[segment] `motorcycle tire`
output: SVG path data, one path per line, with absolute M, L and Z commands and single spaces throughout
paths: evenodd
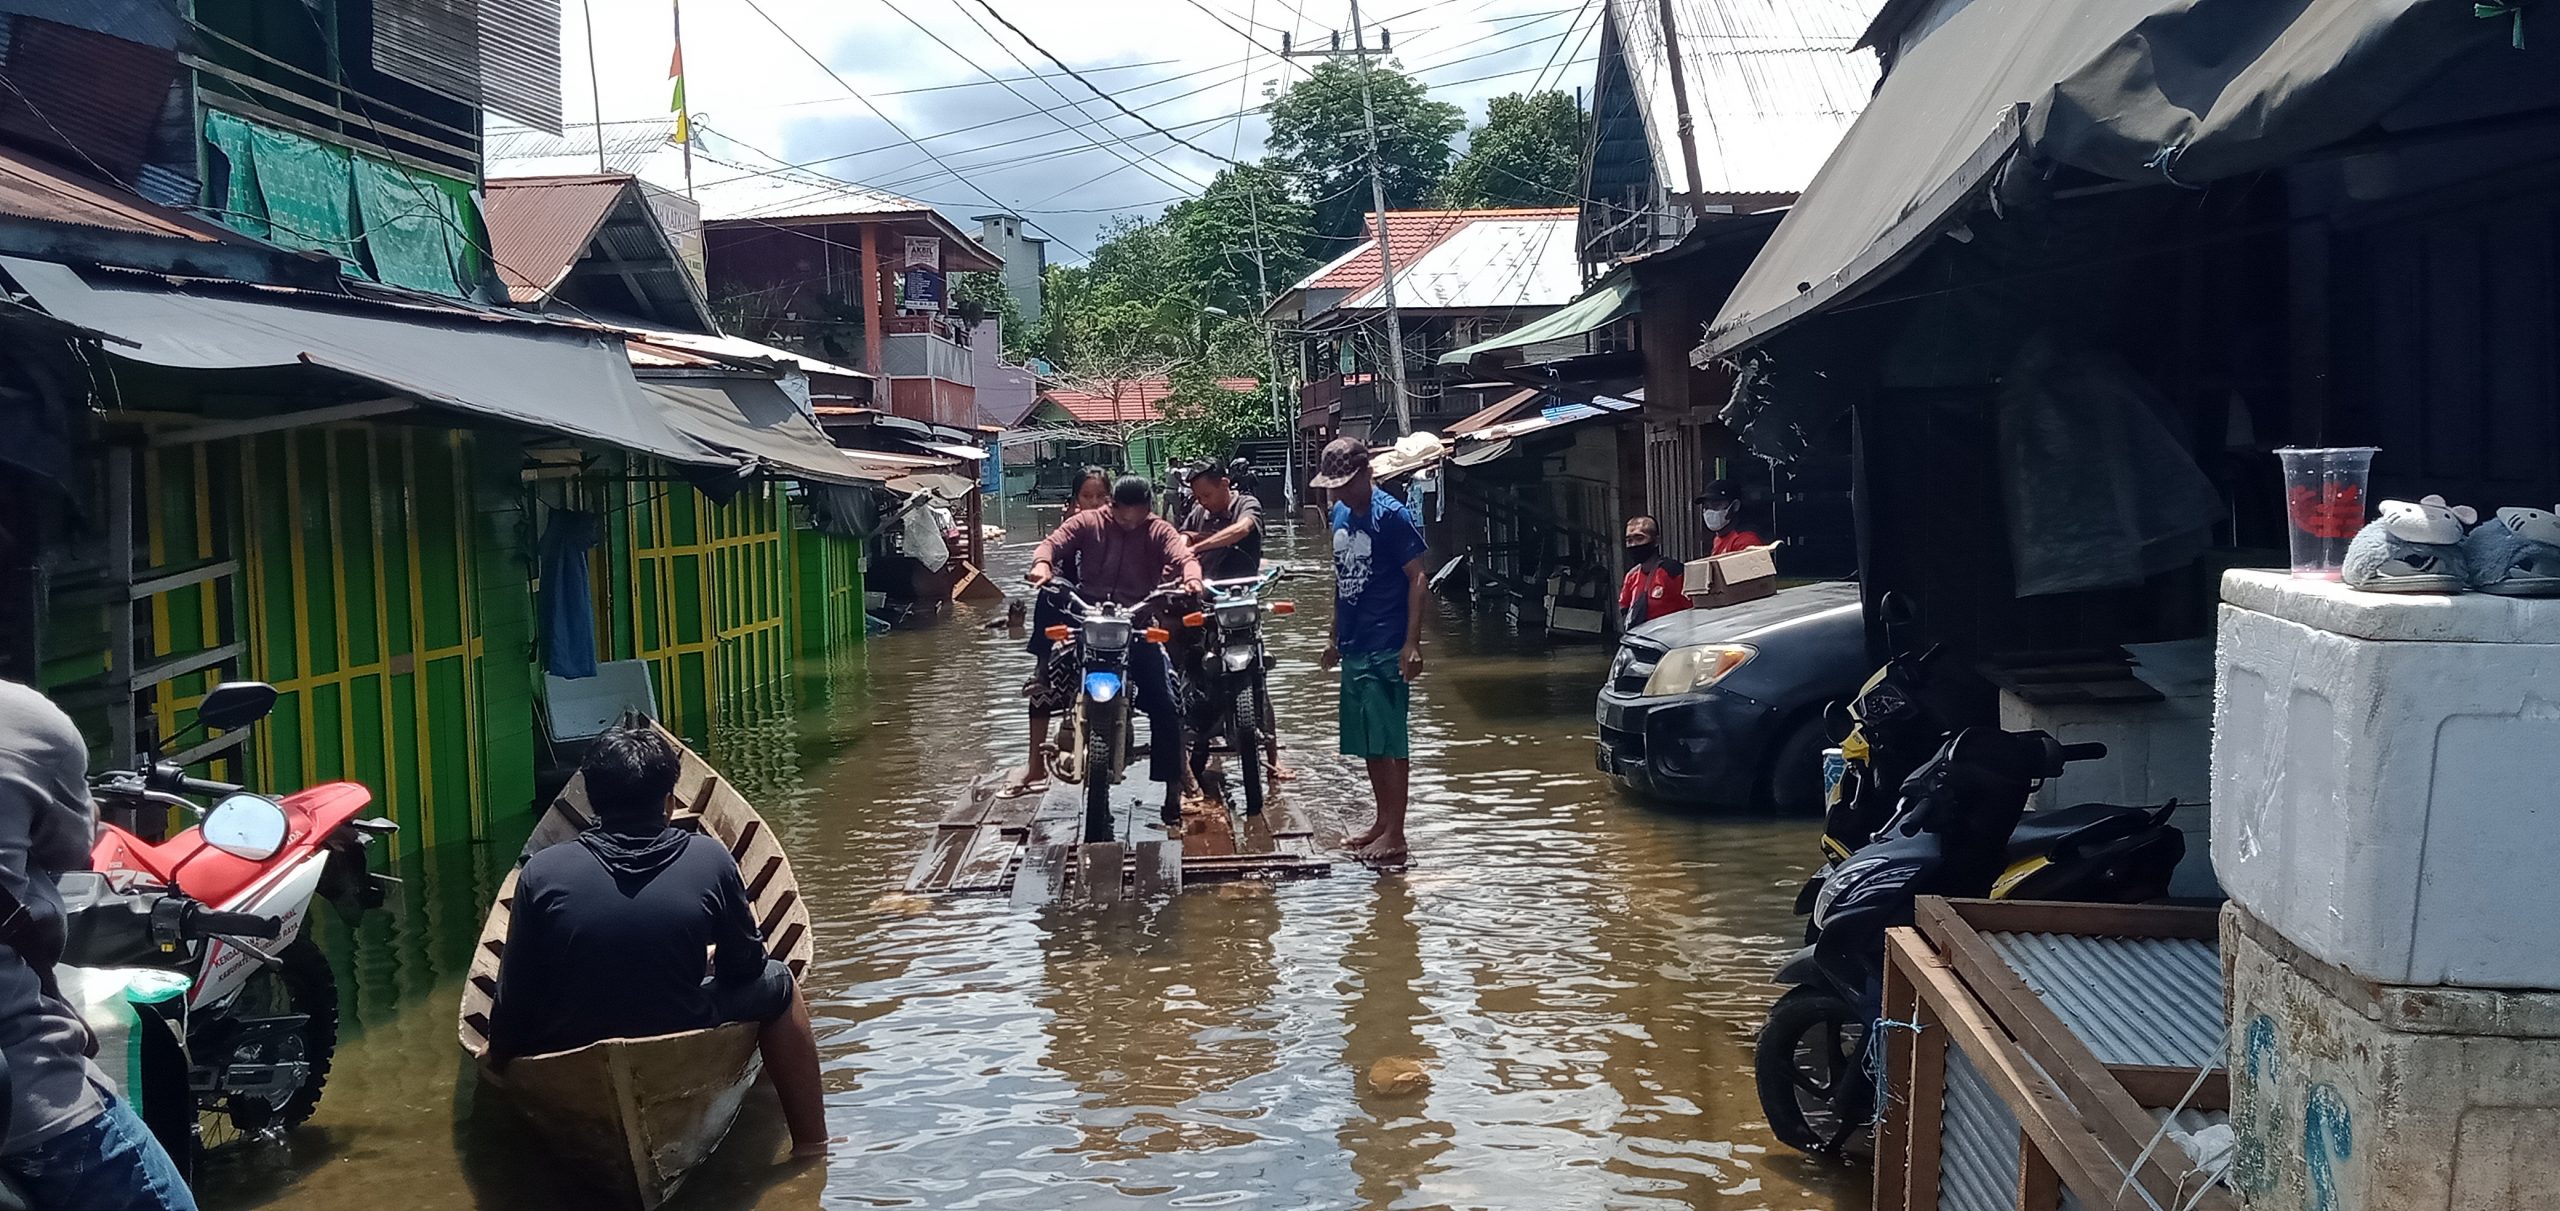
M 1255 691 L 1250 687 L 1237 692 L 1227 727 L 1229 742 L 1235 751 L 1243 786 L 1244 810 L 1247 817 L 1260 816 L 1264 810 L 1266 794 L 1264 756 Z
M 1824 1155 L 1842 1135 L 1832 1107 L 1839 1079 L 1868 1080 L 1856 1063 L 1868 1025 L 1862 1013 L 1846 1000 L 1824 989 L 1801 985 L 1782 996 L 1771 1009 L 1755 1048 L 1755 1077 L 1759 1099 L 1773 1134 L 1784 1144 L 1810 1154 Z M 1809 1057 L 1803 1047 L 1814 1043 L 1819 1053 Z
M 1116 769 L 1117 727 L 1114 723 L 1098 720 L 1087 723 L 1083 768 L 1086 809 L 1085 839 L 1088 843 L 1112 841 L 1115 835 L 1111 810 L 1112 771 Z
M 199 1106 L 198 1125 L 199 1153 L 217 1151 L 265 1133 L 287 1131 L 310 1119 L 323 1092 L 331 1069 L 338 1032 L 338 1000 L 334 974 L 319 946 L 306 934 L 280 951 L 278 965 L 255 974 L 230 1005 L 230 1012 L 298 1014 L 306 1019 L 297 1039 L 308 1068 L 300 1085 L 279 1106 L 235 1095 L 216 1095 L 216 1101 Z

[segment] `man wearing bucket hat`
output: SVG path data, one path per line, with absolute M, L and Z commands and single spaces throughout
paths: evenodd
M 1376 822 L 1349 843 L 1358 859 L 1373 866 L 1400 865 L 1408 855 L 1405 831 L 1410 770 L 1408 731 L 1409 682 L 1422 672 L 1421 634 L 1426 544 L 1406 505 L 1373 485 L 1369 449 L 1357 438 L 1337 438 L 1322 451 L 1311 486 L 1332 493 L 1331 528 L 1337 583 L 1336 604 L 1322 667 L 1340 670 L 1339 707 L 1340 751 L 1364 760 L 1377 804 Z

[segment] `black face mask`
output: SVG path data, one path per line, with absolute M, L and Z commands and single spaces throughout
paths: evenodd
M 1645 543 L 1625 548 L 1631 560 L 1637 563 L 1647 562 L 1655 558 L 1659 551 L 1658 543 Z

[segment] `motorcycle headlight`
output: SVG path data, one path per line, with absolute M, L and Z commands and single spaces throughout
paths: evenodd
M 1660 660 L 1647 680 L 1644 692 L 1645 696 L 1668 696 L 1688 693 L 1714 685 L 1754 656 L 1755 648 L 1739 644 L 1704 644 L 1673 649 Z
M 1096 651 L 1122 650 L 1128 647 L 1131 635 L 1131 622 L 1127 619 L 1110 619 L 1097 618 L 1085 620 L 1082 627 L 1084 642 Z
M 1259 603 L 1246 602 L 1217 606 L 1216 619 L 1221 627 L 1235 629 L 1252 627 L 1258 620 L 1260 612 Z

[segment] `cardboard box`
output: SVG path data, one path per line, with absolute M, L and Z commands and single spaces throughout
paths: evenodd
M 1774 558 L 1775 544 L 1751 548 L 1703 560 L 1692 560 L 1684 566 L 1684 592 L 1697 608 L 1712 609 L 1772 596 L 1777 589 L 1777 571 Z

